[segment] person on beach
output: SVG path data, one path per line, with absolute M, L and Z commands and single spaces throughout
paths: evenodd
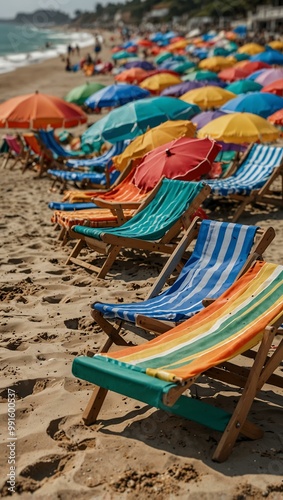
M 98 55 L 100 53 L 101 49 L 101 44 L 98 36 L 96 34 L 95 39 L 94 51 L 96 56 L 96 61 L 97 63 Z
M 71 62 L 69 57 L 67 57 L 66 60 L 65 71 L 72 71 L 72 69 Z
M 76 52 L 77 55 L 80 56 L 80 48 L 78 44 L 77 44 L 75 48 Z

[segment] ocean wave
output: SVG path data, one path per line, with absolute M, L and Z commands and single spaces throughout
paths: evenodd
M 94 37 L 89 33 L 82 32 L 70 33 L 54 33 L 53 30 L 47 39 L 65 40 L 69 41 L 66 43 L 51 44 L 50 48 L 42 50 L 37 50 L 25 53 L 9 54 L 0 57 L 0 74 L 1 74 L 13 71 L 18 68 L 45 61 L 45 60 L 57 57 L 66 54 L 66 49 L 67 43 L 75 43 L 81 48 L 83 48 L 94 44 Z

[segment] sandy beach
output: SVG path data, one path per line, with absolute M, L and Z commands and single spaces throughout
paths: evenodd
M 60 247 L 48 207 L 49 200 L 59 201 L 62 195 L 48 191 L 52 182 L 47 177 L 37 178 L 28 170 L 23 175 L 18 167 L 12 170 L 8 166 L 1 170 L 1 280 L 1 334 L 0 429 L 2 452 L 0 459 L 1 474 L 0 497 L 10 496 L 6 481 L 10 470 L 7 410 L 8 389 L 15 394 L 16 419 L 15 424 L 16 491 L 12 496 L 24 498 L 69 500 L 75 496 L 80 499 L 175 499 L 262 499 L 278 500 L 282 498 L 283 454 L 282 390 L 266 385 L 251 408 L 250 419 L 261 426 L 265 432 L 263 439 L 257 441 L 239 440 L 228 460 L 221 464 L 213 462 L 211 457 L 219 437 L 218 433 L 184 419 L 173 416 L 117 394 L 109 393 L 96 425 L 85 427 L 82 421 L 82 414 L 94 386 L 72 377 L 71 366 L 75 356 L 98 350 L 106 338 L 90 316 L 90 304 L 96 300 L 116 302 L 143 300 L 167 259 L 154 254 L 145 260 L 137 255 L 126 255 L 116 264 L 105 280 L 101 280 L 80 267 L 64 264 L 71 247 Z M 59 57 L 0 76 L 1 101 L 20 94 L 38 91 L 63 97 L 69 90 L 85 81 L 82 73 L 66 73 Z M 268 207 L 264 210 L 257 208 L 239 218 L 239 222 L 263 227 L 274 226 L 276 237 L 265 253 L 265 260 L 283 264 L 283 210 Z M 240 393 L 223 388 L 222 398 L 235 400 Z M 211 395 L 213 390 L 209 383 L 202 383 L 201 396 Z M 100 75 L 91 78 L 102 83 L 112 83 L 113 77 Z M 109 43 L 102 53 L 103 61 L 110 57 Z M 210 213 L 211 218 L 226 217 L 224 212 Z

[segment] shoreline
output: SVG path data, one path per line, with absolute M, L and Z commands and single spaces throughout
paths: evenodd
M 31 65 L 16 68 L 14 71 L 0 74 L 0 84 L 1 90 L 0 103 L 17 96 L 26 93 L 31 93 L 37 91 L 54 95 L 63 98 L 69 90 L 78 85 L 83 84 L 86 80 L 97 81 L 107 84 L 112 83 L 113 79 L 112 75 L 107 75 L 97 74 L 87 78 L 81 71 L 75 72 L 66 72 L 64 68 L 65 63 L 60 55 Z M 105 41 L 102 47 L 101 57 L 104 62 L 111 59 L 111 53 L 109 44 L 108 42 L 110 34 L 103 32 L 103 36 Z M 76 64 L 85 54 L 89 53 L 93 54 L 93 45 L 82 48 L 80 57 L 74 54 L 72 64 Z

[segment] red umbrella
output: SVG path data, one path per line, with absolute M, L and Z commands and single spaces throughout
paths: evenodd
M 147 191 L 151 189 L 155 186 L 162 176 L 172 179 L 177 179 L 186 181 L 199 179 L 210 171 L 214 160 L 221 148 L 215 141 L 207 138 L 201 139 L 182 137 L 169 142 L 161 146 L 156 148 L 145 155 L 138 167 L 134 176 L 134 183 L 139 187 Z
M 233 82 L 239 79 L 245 79 L 247 75 L 247 74 L 243 69 L 242 67 L 230 67 L 232 68 L 227 68 L 219 72 L 217 76 L 224 81 Z
M 268 64 L 261 61 L 246 61 L 241 67 L 241 69 L 246 73 L 246 77 L 247 76 L 256 71 L 263 69 L 268 69 L 272 67 Z
M 146 47 L 152 47 L 154 45 L 152 41 L 147 39 L 142 39 L 137 42 L 139 46 Z
M 35 93 L 23 95 L 9 99 L 9 100 L 0 104 L 0 127 L 3 128 L 7 127 L 12 128 L 22 128 L 27 129 L 32 128 L 37 129 L 41 128 L 45 129 L 49 126 L 53 128 L 63 128 L 73 127 L 87 122 L 87 116 L 79 107 L 74 104 L 69 103 L 57 97 L 36 92 Z
M 279 79 L 267 85 L 261 89 L 261 92 L 267 92 L 275 94 L 279 96 L 283 97 L 283 79 Z

